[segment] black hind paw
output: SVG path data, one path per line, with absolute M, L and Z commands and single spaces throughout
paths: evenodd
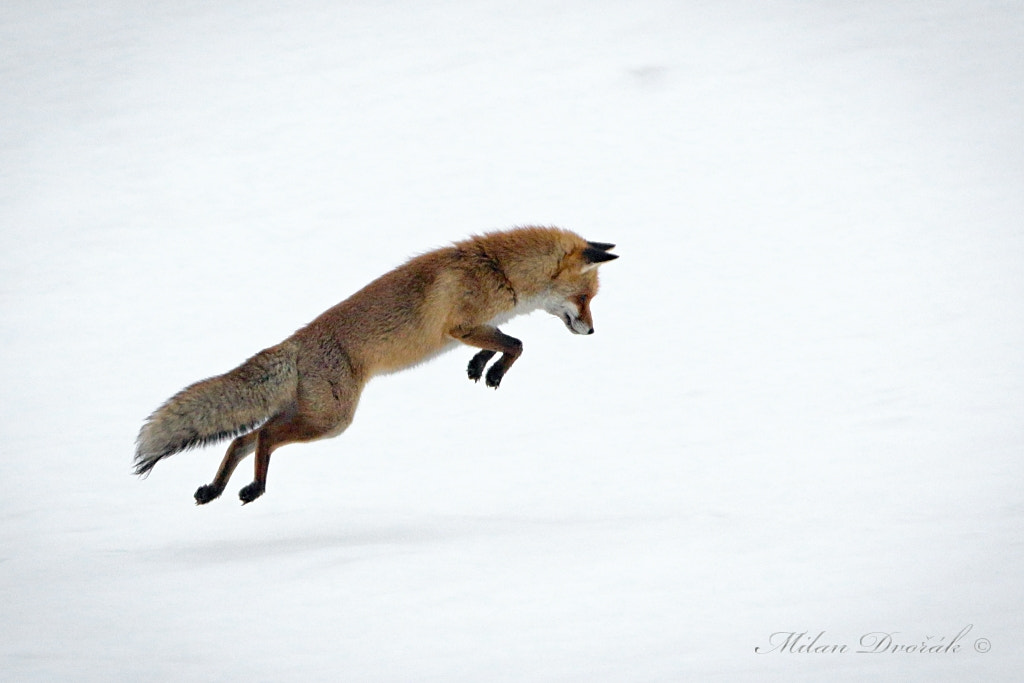
M 482 350 L 473 356 L 468 365 L 467 373 L 470 380 L 477 381 L 482 377 L 484 368 L 489 360 L 494 356 L 496 352 L 488 350 Z
M 244 505 L 245 504 L 249 503 L 261 496 L 265 490 L 264 484 L 259 482 L 254 481 L 243 488 L 239 493 L 239 497 Z
M 217 498 L 221 495 L 223 488 L 218 488 L 211 484 L 207 484 L 199 487 L 196 491 L 194 495 L 197 505 L 205 504 Z

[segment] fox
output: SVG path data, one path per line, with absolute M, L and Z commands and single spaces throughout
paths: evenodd
M 190 384 L 167 400 L 145 420 L 136 440 L 133 473 L 146 478 L 157 463 L 172 454 L 232 439 L 211 483 L 200 486 L 193 495 L 198 506 L 220 497 L 239 463 L 255 452 L 254 479 L 237 494 L 245 506 L 265 493 L 270 455 L 283 445 L 337 437 L 351 424 L 363 388 L 373 376 L 399 371 L 429 360 L 461 343 L 477 350 L 466 367 L 468 379 L 496 389 L 523 352 L 523 342 L 498 329 L 512 318 L 541 309 L 561 320 L 572 334 L 589 335 L 595 332 L 590 304 L 598 289 L 597 267 L 618 257 L 614 244 L 588 241 L 572 231 L 555 227 L 529 226 L 475 235 L 414 257 L 360 289 L 275 346 L 264 349 L 229 372 Z

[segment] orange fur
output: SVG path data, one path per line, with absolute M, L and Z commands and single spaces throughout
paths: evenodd
M 178 451 L 236 435 L 212 483 L 196 491 L 197 504 L 219 497 L 238 462 L 251 453 L 256 452 L 255 480 L 239 494 L 248 503 L 264 492 L 270 454 L 283 444 L 337 436 L 351 423 L 364 384 L 376 374 L 398 371 L 430 358 L 458 342 L 481 349 L 468 366 L 470 379 L 478 380 L 491 356 L 502 354 L 486 374 L 487 384 L 495 388 L 522 351 L 522 343 L 500 331 L 496 325 L 516 315 L 541 308 L 563 319 L 570 331 L 584 335 L 594 331 L 589 302 L 598 290 L 596 265 L 616 257 L 608 252 L 613 245 L 590 243 L 570 231 L 549 227 L 527 227 L 475 236 L 421 255 L 387 273 L 328 310 L 280 344 L 263 351 L 229 373 L 188 386 L 153 413 L 140 431 L 135 459 L 137 474 L 147 474 L 159 460 Z

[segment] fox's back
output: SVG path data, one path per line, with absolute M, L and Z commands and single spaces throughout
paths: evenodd
M 442 351 L 453 343 L 448 333 L 460 299 L 460 290 L 467 289 L 466 274 L 459 266 L 460 255 L 455 247 L 449 247 L 418 256 L 373 281 L 343 301 L 325 312 L 295 335 L 304 347 L 316 347 L 314 354 L 343 352 L 357 373 L 368 379 L 372 375 L 395 371 L 423 361 Z M 480 292 L 473 292 L 474 297 L 479 297 Z
M 479 236 L 420 255 L 371 282 L 342 302 L 323 313 L 294 336 L 316 364 L 325 353 L 345 357 L 352 369 L 365 379 L 379 373 L 395 371 L 423 361 L 448 348 L 463 332 L 511 314 L 524 312 L 543 290 L 550 288 L 562 256 L 587 244 L 578 235 L 554 228 L 525 228 Z

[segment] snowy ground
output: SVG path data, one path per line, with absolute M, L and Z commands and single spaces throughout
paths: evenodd
M 309 1 L 294 3 L 6 2 L 0 10 L 0 444 L 0 678 L 6 680 L 471 681 L 1010 680 L 1024 669 L 1024 465 L 1024 8 L 1019 1 L 410 3 Z M 284 449 L 274 457 L 266 496 L 243 509 L 233 494 L 250 479 L 246 463 L 221 501 L 195 508 L 191 492 L 213 476 L 221 448 L 174 456 L 142 482 L 129 475 L 133 441 L 144 416 L 184 384 L 231 368 L 410 255 L 480 231 L 528 223 L 558 224 L 618 245 L 622 258 L 604 268 L 594 337 L 575 337 L 542 313 L 507 326 L 527 349 L 497 393 L 464 379 L 468 349 L 369 385 L 352 429 L 336 440 Z M 885 642 L 894 645 L 945 651 L 860 653 Z M 848 651 L 800 652 L 810 642 Z

